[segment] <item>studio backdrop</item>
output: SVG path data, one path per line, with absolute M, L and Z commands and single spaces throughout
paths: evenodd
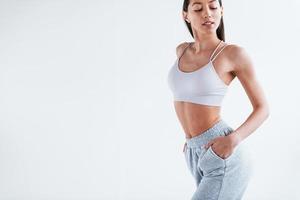
M 167 85 L 167 72 L 176 60 L 176 48 L 179 43 L 193 41 L 185 25 L 181 14 L 183 1 L 139 1 L 135 0 L 119 1 L 23 0 L 0 0 L 0 200 L 97 200 L 180 200 L 189 199 L 195 188 L 192 177 L 187 169 L 182 150 L 185 140 L 185 136 L 174 111 L 172 95 Z M 300 161 L 300 126 L 299 61 L 300 1 L 292 0 L 287 2 L 263 1 L 256 0 L 246 1 L 223 0 L 224 12 L 225 42 L 244 47 L 253 61 L 257 77 L 266 95 L 270 108 L 270 116 L 256 131 L 243 141 L 249 150 L 253 161 L 254 173 L 243 200 L 290 200 L 300 199 L 300 192 L 298 188 Z M 244 122 L 252 110 L 251 104 L 240 82 L 236 78 L 231 84 L 223 103 L 221 116 L 235 129 Z

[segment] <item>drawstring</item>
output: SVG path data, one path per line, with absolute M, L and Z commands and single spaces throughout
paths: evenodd
M 183 148 L 183 151 L 184 153 L 187 145 L 186 141 Z

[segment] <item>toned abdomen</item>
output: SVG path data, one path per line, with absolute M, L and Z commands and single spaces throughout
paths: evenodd
M 186 135 L 186 138 L 194 137 L 200 134 L 211 127 L 218 121 L 221 119 L 220 112 L 220 106 L 209 106 L 196 104 L 187 102 L 175 101 L 174 100 L 174 105 L 177 116 L 182 127 Z

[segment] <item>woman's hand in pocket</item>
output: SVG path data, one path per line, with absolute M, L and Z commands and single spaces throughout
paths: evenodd
M 215 138 L 210 141 L 205 145 L 204 146 L 207 150 L 211 145 L 212 150 L 220 157 L 224 159 L 228 158 L 233 152 L 235 147 L 236 147 L 237 143 L 232 140 L 232 138 L 228 135 L 226 136 L 220 136 Z

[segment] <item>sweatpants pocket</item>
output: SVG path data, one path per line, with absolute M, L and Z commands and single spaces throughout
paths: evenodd
M 199 165 L 205 176 L 213 176 L 220 175 L 224 174 L 225 164 L 225 160 L 222 159 L 216 155 L 211 150 L 209 146 L 208 150 L 207 148 L 203 154 L 203 155 L 199 161 Z
M 218 159 L 220 159 L 224 161 L 227 161 L 228 160 L 233 156 L 234 152 L 234 150 L 227 158 L 223 158 L 218 155 L 216 154 L 218 153 L 215 153 L 212 147 L 213 146 L 209 146 L 208 151 L 212 156 Z

